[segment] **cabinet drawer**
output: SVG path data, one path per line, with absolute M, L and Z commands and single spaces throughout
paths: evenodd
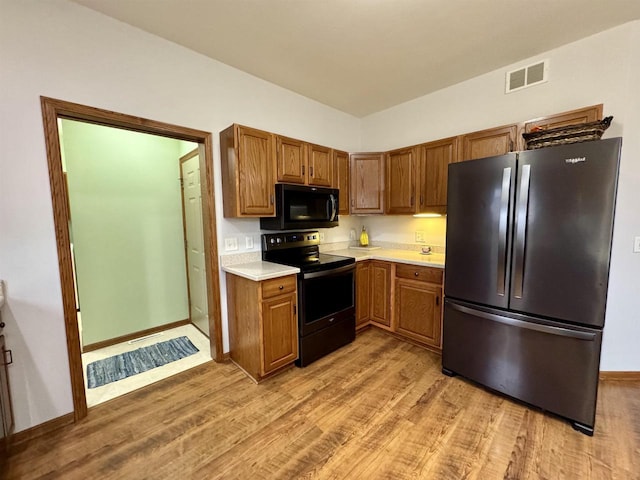
M 263 281 L 262 284 L 262 298 L 270 298 L 279 295 L 296 291 L 296 275 L 290 275 L 285 277 L 281 277 Z
M 412 279 L 432 283 L 441 284 L 443 276 L 443 269 L 403 264 L 396 264 L 396 277 L 401 278 Z

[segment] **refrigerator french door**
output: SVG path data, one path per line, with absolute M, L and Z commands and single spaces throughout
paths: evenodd
M 602 332 L 604 323 L 621 138 L 534 150 L 454 164 L 449 167 L 444 323 L 443 336 L 443 372 L 459 374 L 501 392 L 569 419 L 574 427 L 588 434 L 593 433 Z

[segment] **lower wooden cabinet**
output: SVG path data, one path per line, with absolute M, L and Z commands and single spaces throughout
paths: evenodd
M 385 327 L 391 328 L 391 263 L 382 261 L 372 260 L 371 264 L 370 279 L 371 285 L 370 289 L 371 295 L 370 303 L 371 307 L 370 317 L 371 321 Z
M 373 325 L 409 339 L 437 352 L 441 352 L 443 284 L 443 269 L 434 267 L 420 266 L 375 260 L 359 261 L 356 266 L 356 323 L 358 329 Z
M 395 282 L 395 331 L 420 342 L 437 349 L 441 349 L 441 327 L 442 291 L 441 286 L 420 281 L 397 278 Z
M 293 363 L 298 357 L 297 292 L 297 281 L 294 275 L 257 282 L 227 273 L 227 297 L 229 320 L 230 358 L 257 382 L 284 367 Z
M 356 330 L 359 330 L 369 324 L 370 318 L 370 306 L 371 302 L 370 289 L 370 281 L 371 261 L 365 261 L 357 262 L 356 267 L 355 285 L 356 289 Z

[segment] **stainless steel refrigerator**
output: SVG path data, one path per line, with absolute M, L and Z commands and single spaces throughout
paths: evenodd
M 504 394 L 568 419 L 577 430 L 593 436 L 602 338 L 605 316 L 621 139 L 614 138 L 521 152 L 449 165 L 445 277 L 445 293 L 442 364 L 445 375 L 460 375 Z

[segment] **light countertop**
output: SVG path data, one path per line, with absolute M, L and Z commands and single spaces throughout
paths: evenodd
M 383 249 L 385 248 L 365 250 L 348 248 L 340 250 L 330 251 L 325 253 L 351 257 L 357 261 L 370 260 L 380 260 L 401 263 L 439 268 L 444 268 L 445 258 L 444 254 L 433 253 L 426 255 L 422 254 L 418 251 L 397 249 Z
M 327 252 L 329 254 L 349 257 L 353 257 L 356 261 L 371 260 L 380 260 L 401 263 L 439 268 L 444 268 L 445 255 L 435 253 L 424 255 L 417 251 L 397 249 L 372 249 L 368 250 L 347 248 L 349 249 L 336 250 Z M 223 271 L 249 279 L 253 281 L 261 281 L 299 273 L 300 268 L 262 261 L 253 261 L 248 263 L 244 263 L 222 267 Z
M 255 281 L 261 281 L 299 273 L 300 272 L 300 268 L 262 261 L 255 261 L 253 262 L 222 267 L 223 271 Z

